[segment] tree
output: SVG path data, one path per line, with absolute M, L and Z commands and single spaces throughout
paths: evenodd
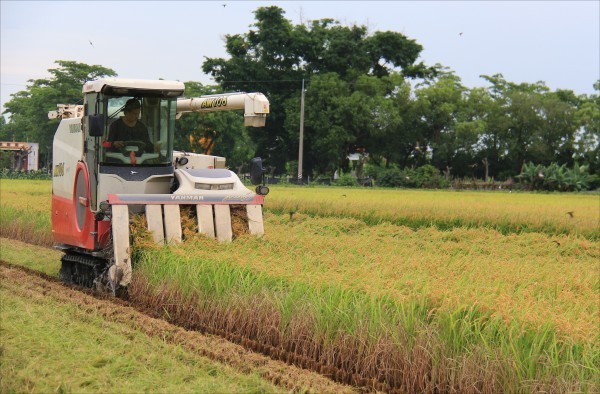
M 492 84 L 488 91 L 492 101 L 489 105 L 483 142 L 483 149 L 491 153 L 490 157 L 496 171 L 500 169 L 506 174 L 517 175 L 526 161 L 542 165 L 548 165 L 555 161 L 558 165 L 573 166 L 576 159 L 592 164 L 593 160 L 593 150 L 597 145 L 597 125 L 594 132 L 594 114 L 599 112 L 598 105 L 585 96 L 577 96 L 570 90 L 550 91 L 543 82 L 517 84 L 506 81 L 501 74 L 490 76 L 482 76 Z
M 574 116 L 576 122 L 579 127 L 575 135 L 574 148 L 574 154 L 575 160 L 581 163 L 588 163 L 591 174 L 596 174 L 600 173 L 600 79 L 593 85 L 597 93 L 593 94 L 589 97 L 585 96 L 580 96 L 581 102 Z
M 314 77 L 306 94 L 305 108 L 314 109 L 318 108 L 318 110 L 307 110 L 305 116 L 305 139 L 304 143 L 305 153 L 305 165 L 304 172 L 309 174 L 315 170 L 321 174 L 332 174 L 342 163 L 349 150 L 349 145 L 355 142 L 354 134 L 346 126 L 344 115 L 351 111 L 347 108 L 350 91 L 348 84 L 340 79 L 336 73 L 328 73 L 323 75 Z M 297 141 L 297 124 L 298 112 L 296 106 L 289 106 L 287 116 L 287 127 L 293 137 Z
M 203 64 L 203 71 L 210 74 L 226 90 L 263 91 L 271 102 L 271 113 L 264 129 L 250 131 L 250 135 L 257 145 L 258 154 L 265 158 L 281 172 L 285 169 L 286 162 L 296 157 L 298 150 L 298 124 L 286 118 L 299 110 L 301 79 L 309 80 L 306 107 L 307 127 L 325 129 L 326 125 L 335 126 L 330 134 L 325 135 L 321 132 L 311 137 L 308 131 L 305 151 L 309 157 L 307 164 L 321 172 L 335 164 L 326 162 L 334 157 L 337 162 L 349 145 L 362 139 L 359 135 L 345 135 L 369 129 L 371 120 L 365 113 L 373 113 L 372 108 L 361 114 L 352 105 L 361 95 L 352 96 L 361 77 L 366 76 L 381 78 L 388 76 L 399 70 L 404 75 L 410 77 L 429 75 L 435 71 L 415 62 L 423 48 L 418 43 L 397 32 L 379 32 L 369 35 L 365 26 L 344 26 L 331 19 L 324 19 L 300 25 L 294 25 L 284 17 L 284 12 L 280 7 L 259 7 L 255 12 L 256 22 L 247 34 L 226 35 L 226 48 L 230 58 L 208 58 Z M 341 130 L 341 124 L 330 122 L 336 119 L 345 120 L 344 114 L 350 114 L 354 120 L 362 123 L 344 123 L 353 127 L 349 130 Z M 343 97 L 327 97 L 317 89 L 326 89 L 331 93 L 346 95 Z M 327 107 L 327 116 L 317 115 L 322 109 L 321 104 Z M 336 149 L 331 148 L 334 143 L 339 144 Z M 342 137 L 337 141 L 333 135 Z
M 58 124 L 58 120 L 49 120 L 47 115 L 49 111 L 56 109 L 56 105 L 60 103 L 68 104 L 79 103 L 82 99 L 82 86 L 86 81 L 108 76 L 117 76 L 114 70 L 97 65 L 89 65 L 72 61 L 57 60 L 58 68 L 48 70 L 52 77 L 44 79 L 29 80 L 26 89 L 11 95 L 11 100 L 6 103 L 4 114 L 10 114 L 9 123 L 2 127 L 2 137 L 23 141 L 38 142 L 40 147 L 40 158 L 49 158 L 54 133 Z M 42 165 L 47 166 L 48 162 Z
M 559 90 L 555 92 L 550 92 L 543 94 L 540 100 L 541 117 L 543 125 L 535 136 L 536 140 L 531 147 L 530 152 L 531 160 L 544 165 L 548 165 L 554 161 L 571 166 L 574 164 L 574 150 L 575 136 L 576 132 L 579 127 L 575 118 L 575 114 L 579 105 L 579 100 L 572 91 L 563 90 Z
M 439 169 L 456 167 L 455 160 L 461 151 L 470 151 L 471 146 L 477 141 L 477 135 L 478 127 L 468 117 L 466 109 L 466 99 L 468 91 L 462 84 L 460 78 L 450 71 L 442 74 L 434 80 L 426 83 L 423 87 L 416 91 L 415 110 L 420 137 L 419 145 L 422 149 L 431 148 L 431 163 Z
M 370 76 L 365 76 L 356 84 L 355 99 L 355 108 L 365 104 L 369 110 L 370 121 L 366 122 L 368 126 L 364 128 L 357 145 L 364 148 L 370 158 L 375 164 L 388 166 L 395 163 L 406 166 L 415 146 L 414 142 L 418 140 L 416 134 L 417 130 L 414 126 L 413 105 L 411 98 L 412 89 L 410 84 L 400 73 L 394 73 L 382 78 Z

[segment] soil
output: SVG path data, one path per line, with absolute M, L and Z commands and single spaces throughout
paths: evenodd
M 349 393 L 355 390 L 351 387 L 337 383 L 317 373 L 302 369 L 270 358 L 218 337 L 184 329 L 160 319 L 154 318 L 136 309 L 126 301 L 102 294 L 97 295 L 86 289 L 65 285 L 57 279 L 35 271 L 0 261 L 0 280 L 20 284 L 11 288 L 17 293 L 27 298 L 50 297 L 61 302 L 75 304 L 86 311 L 103 316 L 106 320 L 124 324 L 151 337 L 158 337 L 169 343 L 174 344 L 215 361 L 227 364 L 243 373 L 255 373 L 267 380 L 289 391 L 305 391 L 319 393 Z

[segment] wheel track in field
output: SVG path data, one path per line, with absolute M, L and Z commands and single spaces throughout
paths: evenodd
M 284 389 L 292 391 L 306 391 L 318 393 L 340 393 L 353 392 L 353 388 L 335 382 L 322 375 L 273 359 L 217 336 L 203 334 L 196 331 L 189 331 L 158 318 L 150 316 L 148 311 L 141 310 L 129 302 L 106 294 L 98 294 L 88 289 L 62 283 L 59 279 L 31 269 L 0 260 L 0 280 L 16 294 L 29 298 L 50 297 L 62 302 L 75 304 L 87 312 L 98 314 L 107 320 L 126 325 L 151 337 L 158 337 L 165 341 L 182 347 L 199 355 L 230 366 L 239 371 L 246 373 L 254 373 Z

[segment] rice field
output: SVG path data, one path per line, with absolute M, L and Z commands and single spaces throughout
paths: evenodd
M 413 228 L 429 227 L 434 226 L 442 231 L 457 227 L 478 228 L 485 227 L 494 229 L 503 234 L 531 232 L 540 232 L 552 235 L 561 234 L 579 235 L 592 240 L 600 240 L 600 199 L 598 194 L 520 193 L 506 191 L 498 192 L 476 192 L 462 191 L 371 189 L 323 187 L 317 188 L 277 187 L 276 192 L 267 197 L 267 206 L 271 211 L 281 213 L 300 211 L 308 215 L 326 217 L 353 217 L 362 220 L 371 225 L 388 222 Z
M 52 246 L 51 217 L 51 201 L 52 185 L 51 181 L 37 181 L 0 179 L 0 237 L 6 237 L 46 246 Z
M 259 239 L 244 235 L 228 245 L 193 235 L 179 247 L 152 247 L 139 234 L 135 248 L 135 277 L 129 293 L 133 299 L 163 311 L 164 318 L 195 329 L 221 334 L 275 357 L 279 357 L 352 384 L 389 391 L 450 391 L 481 392 L 516 391 L 597 391 L 600 365 L 598 300 L 600 287 L 599 195 L 383 190 L 324 188 L 273 187 L 265 206 L 265 238 Z M 6 227 L 5 215 L 14 217 L 28 209 L 40 223 L 30 231 L 43 231 L 49 212 L 49 184 L 2 180 L 0 191 L 2 233 Z

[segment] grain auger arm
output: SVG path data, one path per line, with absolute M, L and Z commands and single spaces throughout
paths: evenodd
M 220 94 L 205 96 L 194 98 L 182 98 L 177 100 L 177 106 L 178 118 L 182 113 L 189 112 L 207 112 L 237 110 L 244 110 L 244 118 L 245 126 L 260 127 L 265 127 L 266 117 L 269 112 L 269 102 L 265 96 L 261 93 L 232 93 L 230 94 Z

